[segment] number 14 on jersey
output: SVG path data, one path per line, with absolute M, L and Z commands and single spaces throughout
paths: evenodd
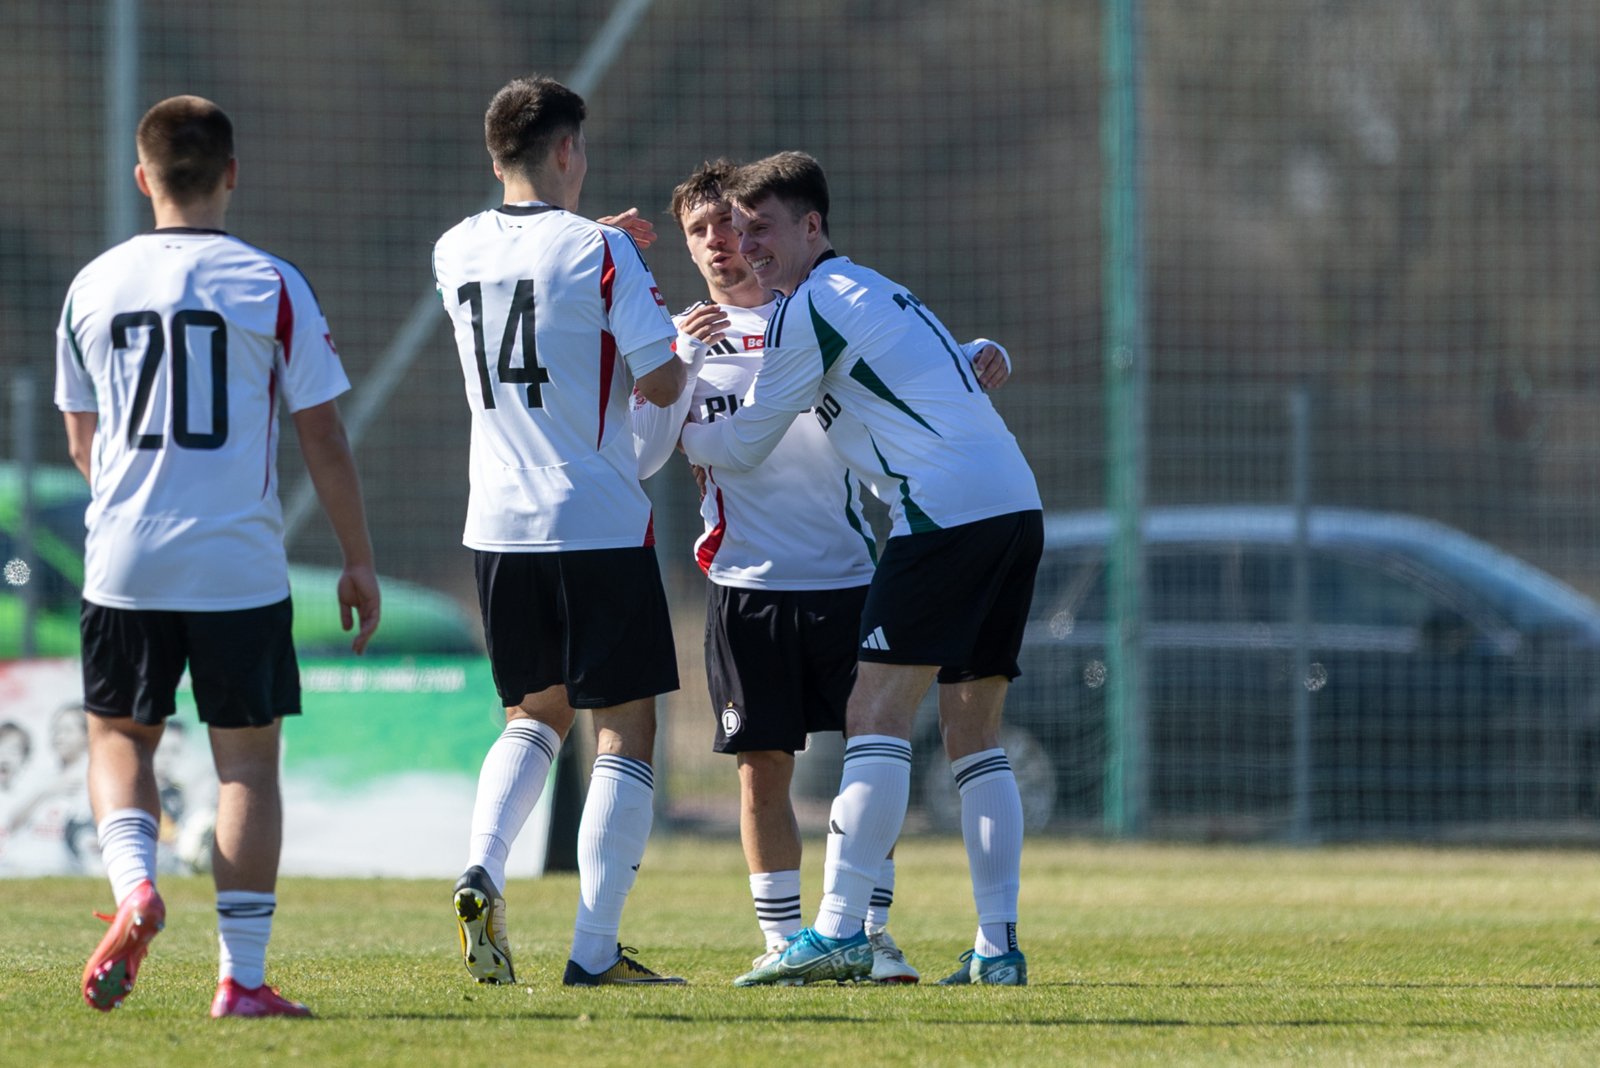
M 539 364 L 535 336 L 535 299 L 532 279 L 517 280 L 502 333 L 495 373 L 501 383 L 526 384 L 527 405 L 531 408 L 543 407 L 541 385 L 551 380 L 548 371 Z M 494 409 L 496 404 L 486 351 L 484 325 L 484 306 L 481 282 L 470 282 L 460 286 L 457 291 L 458 302 L 469 305 L 481 395 L 485 409 Z M 511 360 L 519 336 L 523 355 L 523 366 L 513 366 Z

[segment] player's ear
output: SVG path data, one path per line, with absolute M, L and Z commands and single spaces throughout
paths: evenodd
M 136 163 L 134 170 L 134 176 L 136 185 L 140 192 L 147 197 L 153 198 L 153 193 L 147 177 L 143 163 Z
M 237 185 L 238 171 L 238 163 L 237 158 L 230 158 L 225 170 L 224 181 L 224 188 L 230 191 L 235 189 Z

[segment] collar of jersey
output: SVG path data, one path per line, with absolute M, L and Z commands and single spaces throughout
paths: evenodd
M 833 258 L 837 258 L 841 255 L 835 249 L 831 248 L 822 254 L 816 259 L 807 273 L 807 278 L 812 273 L 823 263 Z
M 227 231 L 219 229 L 188 227 L 184 226 L 156 227 L 149 232 L 155 234 L 176 234 L 227 235 Z
M 531 215 L 549 211 L 560 210 L 557 206 L 538 201 L 498 205 L 494 210 L 511 215 Z

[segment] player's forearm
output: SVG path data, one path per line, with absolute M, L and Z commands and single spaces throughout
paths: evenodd
M 86 480 L 92 482 L 91 470 L 93 442 L 98 422 L 98 414 L 94 412 L 63 412 L 68 442 L 68 452 L 74 464 Z
M 798 414 L 748 404 L 732 416 L 704 424 L 688 424 L 682 431 L 682 445 L 691 462 L 700 466 L 740 471 L 750 470 L 759 465 L 772 452 Z
M 330 401 L 294 414 L 302 455 L 320 502 L 329 519 L 341 548 L 346 566 L 370 566 L 374 559 L 359 478 L 352 451 L 335 403 Z
M 668 350 L 669 358 L 636 379 L 636 390 L 651 404 L 664 408 L 669 407 L 682 396 L 688 376 L 685 364 Z M 632 367 L 637 362 L 630 353 L 629 363 Z

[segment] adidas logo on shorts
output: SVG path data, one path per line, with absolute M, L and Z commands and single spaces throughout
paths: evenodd
M 890 647 L 884 634 L 882 626 L 877 626 L 861 644 L 861 648 L 883 651 L 888 651 Z

